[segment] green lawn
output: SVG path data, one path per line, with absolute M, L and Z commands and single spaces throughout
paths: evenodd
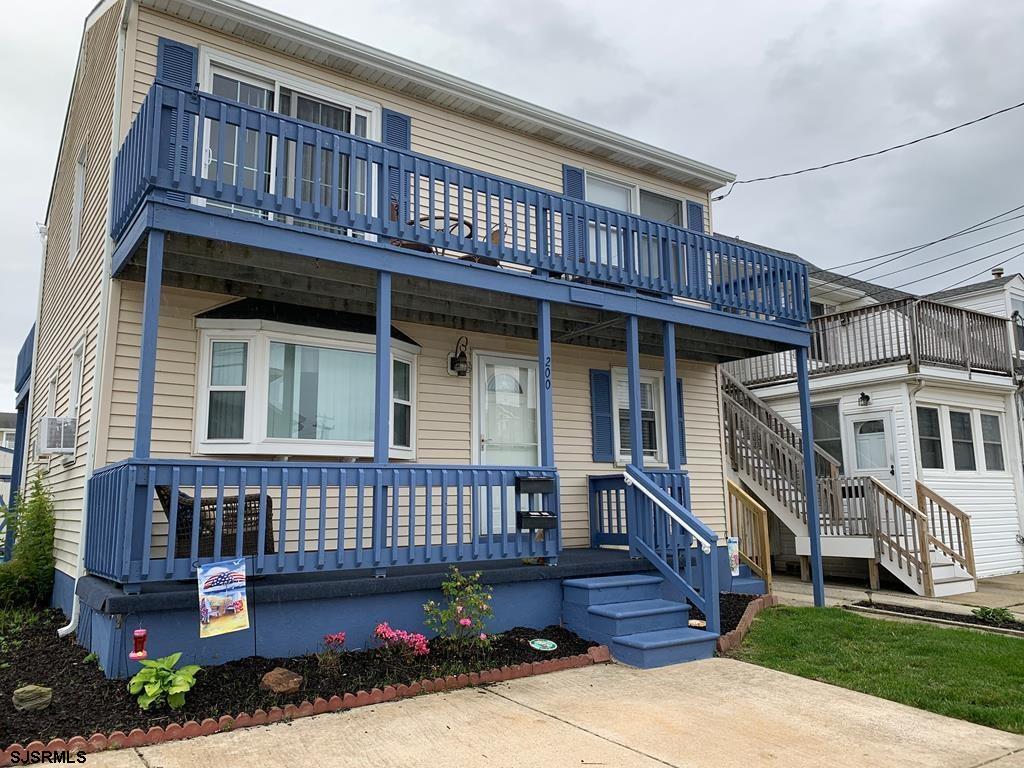
M 1024 733 L 1024 639 L 925 625 L 873 619 L 837 608 L 827 609 L 779 607 L 761 613 L 740 648 L 730 655 L 748 662 L 896 701 L 918 708 L 1015 733 Z

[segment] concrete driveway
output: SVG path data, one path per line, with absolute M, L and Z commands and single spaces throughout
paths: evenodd
M 727 659 L 718 658 L 649 671 L 608 664 L 402 701 L 141 749 L 88 756 L 89 768 L 260 768 L 267 766 L 408 768 L 412 766 L 496 766 L 552 768 L 595 765 L 633 768 L 714 766 L 720 768 L 893 765 L 956 768 L 1024 768 L 1024 737 L 953 720 L 861 694 Z

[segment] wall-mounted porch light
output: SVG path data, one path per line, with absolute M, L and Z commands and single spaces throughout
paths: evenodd
M 467 353 L 468 345 L 468 341 L 467 337 L 463 336 L 458 339 L 454 351 L 448 354 L 448 374 L 452 376 L 464 377 L 467 376 L 471 369 Z
M 866 406 L 870 403 L 871 397 L 865 392 L 861 392 L 858 399 L 858 404 L 861 406 Z

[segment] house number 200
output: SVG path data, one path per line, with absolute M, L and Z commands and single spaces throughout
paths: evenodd
M 551 356 L 546 356 L 544 363 L 544 386 L 546 390 L 551 390 Z

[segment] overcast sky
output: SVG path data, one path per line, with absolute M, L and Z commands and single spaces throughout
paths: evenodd
M 639 0 L 481 0 L 463 1 L 379 0 L 341 5 L 334 0 L 261 0 L 268 7 L 360 41 L 751 178 L 806 167 L 881 148 L 957 124 L 1024 99 L 1024 3 L 1017 0 L 886 1 L 658 2 Z M 798 253 L 821 266 L 838 265 L 934 239 L 1024 203 L 1024 113 L 1024 108 L 923 144 L 852 165 L 778 181 L 740 187 L 712 210 L 716 230 Z M 8 74 L 0 88 L 0 138 L 6 150 L 0 197 L 0 410 L 10 402 L 15 355 L 36 311 L 40 249 L 35 225 L 44 217 L 83 21 L 93 1 L 51 0 L 46 3 L 9 3 L 0 36 L 0 68 Z M 1024 249 L 1024 233 L 881 280 L 892 286 L 959 265 L 957 270 L 907 287 L 916 291 L 944 288 Z M 1021 220 L 915 254 L 905 261 L 862 274 L 866 278 L 1024 227 Z M 1007 264 L 1008 271 L 1024 267 L 1024 256 Z M 1001 256 L 981 257 L 1019 243 Z

